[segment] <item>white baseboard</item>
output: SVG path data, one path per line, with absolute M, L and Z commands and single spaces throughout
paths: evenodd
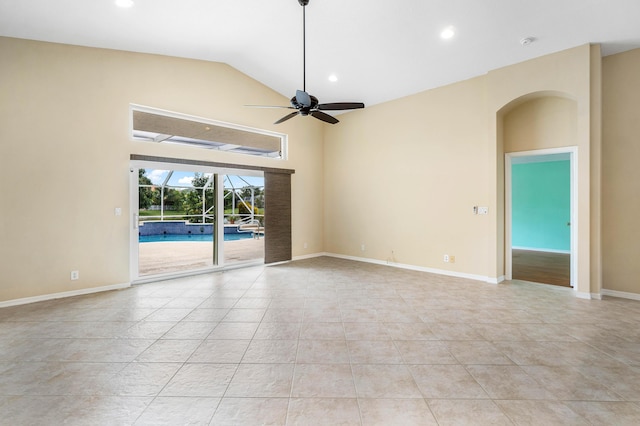
M 323 253 L 322 255 L 337 258 L 381 265 L 422 272 L 432 273 L 440 275 L 448 276 L 467 279 L 489 283 L 496 283 L 501 282 L 501 278 L 492 278 L 485 276 L 438 269 L 418 266 L 378 260 L 374 259 L 351 256 L 332 253 Z
M 497 284 L 495 285 L 502 283 L 506 279 L 504 275 L 496 278 L 490 278 L 486 281 L 491 284 Z
M 344 255 L 332 253 L 323 252 L 310 255 L 296 257 L 292 260 L 299 260 L 325 256 L 363 262 L 404 269 L 437 274 L 442 275 L 468 279 L 485 282 L 491 284 L 500 284 L 506 280 L 505 275 L 494 278 L 479 275 L 469 274 L 432 268 L 422 267 L 413 265 L 403 264 L 353 256 Z M 576 292 L 573 288 L 556 287 L 545 284 L 529 283 L 556 289 L 558 291 L 565 291 L 573 293 L 577 298 L 586 299 L 601 299 L 601 294 L 593 293 Z M 640 301 L 640 295 L 635 295 Z
M 300 256 L 296 256 L 291 260 L 302 260 L 325 256 L 368 263 L 404 269 L 430 273 L 485 282 L 491 284 L 499 284 L 505 280 L 505 276 L 500 276 L 496 278 L 485 276 L 411 265 L 366 258 L 338 254 L 325 252 L 311 254 Z M 0 308 L 28 304 L 38 302 L 70 297 L 123 289 L 130 287 L 132 283 L 125 283 L 106 286 L 76 290 L 5 301 L 0 301 Z M 623 298 L 635 300 L 640 300 L 640 294 L 603 289 L 601 294 L 593 293 L 575 292 L 576 297 L 583 299 L 601 299 L 601 296 L 607 296 Z M 203 271 L 202 273 L 217 272 L 215 271 Z M 158 281 L 157 277 L 154 281 Z M 277 263 L 272 265 L 281 264 Z
M 90 294 L 122 289 L 130 287 L 131 283 L 124 283 L 122 284 L 118 284 L 106 286 L 83 289 L 76 290 L 43 295 L 31 297 L 16 299 L 5 301 L 0 301 L 0 308 L 27 304 L 58 299 L 63 298 Z
M 321 253 L 316 253 L 299 256 L 294 256 L 292 259 L 293 261 L 302 260 L 320 257 L 324 256 L 328 256 L 328 254 L 324 252 L 319 252 Z
M 575 296 L 580 299 L 582 299 L 591 300 L 593 297 L 591 293 L 575 291 Z
M 615 291 L 617 290 L 602 289 L 600 293 L 604 296 L 616 297 L 640 301 L 640 294 L 627 292 Z

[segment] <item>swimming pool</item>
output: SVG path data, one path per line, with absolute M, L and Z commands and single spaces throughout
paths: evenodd
M 209 234 L 160 234 L 158 235 L 143 235 L 139 236 L 139 243 L 154 242 L 213 242 L 213 235 Z M 252 237 L 252 233 L 224 233 L 224 241 L 233 241 L 253 238 Z

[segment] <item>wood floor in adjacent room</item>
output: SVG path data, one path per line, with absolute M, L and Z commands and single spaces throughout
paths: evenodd
M 544 252 L 512 249 L 512 271 L 513 279 L 539 283 L 570 287 L 570 254 Z

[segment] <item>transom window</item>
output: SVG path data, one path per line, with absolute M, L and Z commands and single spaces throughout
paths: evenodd
M 278 133 L 227 123 L 135 105 L 131 105 L 132 139 L 137 140 L 159 143 L 181 144 L 204 149 L 224 151 L 248 155 L 282 159 L 286 158 L 286 135 Z

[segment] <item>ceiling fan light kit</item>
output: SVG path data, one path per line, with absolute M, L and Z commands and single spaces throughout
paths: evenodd
M 364 103 L 356 102 L 319 103 L 318 99 L 314 96 L 310 95 L 306 90 L 306 7 L 309 3 L 309 0 L 298 0 L 298 2 L 303 8 L 303 90 L 297 90 L 295 96 L 290 99 L 291 106 L 262 106 L 266 108 L 278 108 L 291 109 L 295 110 L 273 123 L 279 124 L 292 118 L 297 115 L 306 116 L 311 116 L 324 122 L 335 124 L 340 121 L 332 116 L 321 111 L 334 111 L 343 110 L 360 109 L 365 107 Z M 251 105 L 257 107 L 261 106 Z

